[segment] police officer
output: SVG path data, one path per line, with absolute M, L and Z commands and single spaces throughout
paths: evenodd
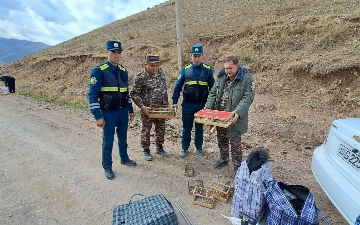
M 150 133 L 153 123 L 155 126 L 156 138 L 156 153 L 166 157 L 169 155 L 163 148 L 165 132 L 165 119 L 149 118 L 149 110 L 151 105 L 168 105 L 168 99 L 166 79 L 164 71 L 160 67 L 160 59 L 159 55 L 147 54 L 145 58 L 145 69 L 135 76 L 134 82 L 134 86 L 131 92 L 131 96 L 133 101 L 141 110 L 142 129 L 141 134 L 141 146 L 143 147 L 144 157 L 146 161 L 151 161 L 152 157 L 150 153 Z
M 194 114 L 204 108 L 208 93 L 214 84 L 215 81 L 213 75 L 213 71 L 209 65 L 202 63 L 203 57 L 203 46 L 198 44 L 191 46 L 191 57 L 192 63 L 186 65 L 181 69 L 179 77 L 175 85 L 172 98 L 173 100 L 173 104 L 177 104 L 181 91 L 183 92 L 182 113 L 183 130 L 182 131 L 182 149 L 180 152 L 180 157 L 185 157 L 189 148 L 191 139 L 191 133 L 194 122 Z M 195 123 L 195 137 L 194 144 L 199 155 L 204 155 L 202 148 L 203 146 L 203 124 Z
M 114 179 L 114 174 L 112 168 L 112 150 L 113 146 L 115 129 L 117 134 L 118 140 L 119 153 L 121 160 L 121 164 L 129 166 L 136 166 L 136 162 L 130 159 L 127 152 L 127 132 L 129 119 L 134 120 L 134 113 L 128 89 L 128 71 L 121 65 L 119 63 L 122 51 L 121 43 L 118 41 L 107 41 L 106 44 L 107 61 L 96 66 L 92 69 L 90 77 L 90 88 L 88 93 L 88 97 L 90 109 L 96 121 L 97 126 L 103 128 L 102 159 L 102 165 L 105 171 L 106 178 L 111 180 Z
M 254 99 L 255 93 L 255 88 L 252 75 L 244 68 L 240 65 L 238 59 L 234 56 L 225 57 L 224 64 L 224 68 L 218 73 L 216 83 L 210 91 L 205 107 L 209 109 L 231 112 L 233 116 L 232 123 L 228 128 L 216 127 L 217 133 L 218 146 L 220 151 L 220 158 L 213 167 L 216 169 L 220 168 L 228 164 L 229 158 L 229 143 L 231 147 L 231 155 L 234 168 L 236 172 L 242 162 L 242 156 L 241 135 L 247 132 L 248 126 L 248 116 L 249 108 Z

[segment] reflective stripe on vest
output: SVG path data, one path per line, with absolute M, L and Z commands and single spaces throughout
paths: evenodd
M 125 72 L 127 70 L 125 68 L 120 65 L 118 65 L 119 69 Z
M 202 63 L 203 67 L 207 69 L 211 69 L 212 68 L 208 65 L 204 63 Z M 191 67 L 193 65 L 191 64 L 187 64 L 189 65 L 185 65 L 184 68 L 185 69 L 187 69 Z
M 192 64 L 187 64 L 189 65 L 185 65 L 184 69 L 188 69 L 191 68 Z
M 208 84 L 208 82 L 200 81 L 189 81 L 184 83 L 186 84 L 184 85 L 196 85 L 197 84 L 207 86 Z
M 204 63 L 203 63 L 204 68 L 210 69 L 212 68 L 208 65 Z
M 98 67 L 102 70 L 104 70 L 110 67 L 106 64 L 103 64 Z M 120 65 L 118 65 L 119 69 L 123 71 L 126 71 L 126 69 Z
M 207 83 L 208 77 L 208 75 L 210 67 L 206 64 L 202 63 L 203 67 L 201 71 L 201 73 L 198 78 L 195 77 L 194 68 L 191 66 L 194 64 L 188 64 L 184 67 L 185 71 L 185 76 L 186 82 L 185 80 L 185 85 L 195 85 L 208 86 L 208 81 Z M 188 79 L 188 77 L 189 76 L 192 78 Z
M 102 70 L 104 70 L 110 67 L 106 64 L 104 64 L 98 67 Z
M 128 88 L 126 87 L 118 89 L 118 87 L 103 87 L 102 86 L 101 91 L 106 92 L 116 92 L 118 91 L 122 93 L 127 92 Z

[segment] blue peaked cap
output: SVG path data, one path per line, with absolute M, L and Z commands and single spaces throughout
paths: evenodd
M 109 40 L 106 43 L 106 49 L 109 50 L 118 50 L 123 51 L 121 46 L 121 42 L 117 41 L 113 41 Z
M 203 54 L 203 46 L 199 44 L 191 46 L 191 53 L 192 55 L 199 54 Z

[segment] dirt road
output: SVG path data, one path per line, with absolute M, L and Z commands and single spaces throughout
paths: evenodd
M 129 154 L 131 158 L 137 160 L 138 166 L 134 168 L 121 165 L 116 150 L 114 154 L 114 162 L 113 167 L 116 178 L 110 181 L 105 178 L 101 164 L 101 130 L 96 127 L 92 117 L 89 113 L 74 109 L 54 105 L 16 95 L 1 96 L 0 105 L 1 146 L 0 157 L 1 198 L 0 213 L 0 221 L 5 224 L 110 224 L 112 220 L 112 209 L 119 204 L 127 203 L 132 195 L 136 193 L 141 193 L 147 196 L 162 193 L 172 202 L 178 202 L 196 224 L 220 224 L 226 222 L 219 213 L 229 214 L 230 203 L 226 204 L 217 204 L 215 210 L 208 209 L 192 205 L 190 196 L 187 192 L 187 182 L 189 178 L 184 176 L 183 164 L 185 160 L 177 157 L 177 151 L 168 150 L 174 154 L 169 158 L 162 158 L 155 155 L 154 162 L 145 162 L 142 158 L 142 153 L 139 147 L 139 134 L 134 132 L 129 132 Z M 178 214 L 179 220 L 183 222 L 180 214 Z M 214 178 L 219 177 L 214 174 Z
M 187 192 L 187 184 L 188 180 L 201 179 L 207 187 L 214 179 L 224 183 L 233 177 L 232 165 L 215 171 L 212 166 L 217 157 L 216 147 L 212 136 L 207 135 L 205 149 L 207 153 L 206 157 L 197 156 L 192 148 L 191 155 L 183 159 L 178 157 L 180 142 L 180 119 L 168 122 L 168 137 L 164 148 L 171 154 L 169 158 L 163 158 L 155 154 L 152 163 L 143 160 L 139 142 L 139 122 L 133 123 L 128 135 L 130 157 L 138 162 L 138 167 L 127 167 L 120 164 L 116 147 L 113 155 L 115 179 L 111 181 L 105 178 L 101 164 L 101 129 L 97 128 L 90 113 L 79 110 L 43 102 L 15 94 L 8 96 L 0 96 L 0 223 L 5 224 L 111 224 L 113 208 L 120 204 L 127 203 L 133 194 L 140 193 L 148 196 L 161 193 L 173 203 L 179 203 L 195 224 L 207 225 L 218 224 L 231 224 L 219 214 L 230 215 L 231 200 L 227 203 L 215 202 L 214 210 L 192 205 L 190 196 Z M 315 194 L 318 207 L 329 217 L 333 224 L 347 224 L 323 193 L 313 177 L 310 168 L 311 153 L 304 156 L 304 151 L 283 151 L 295 147 L 274 141 L 266 141 L 245 135 L 244 140 L 247 144 L 244 149 L 246 151 L 255 145 L 261 143 L 272 147 L 271 157 L 274 162 L 274 176 L 288 182 L 306 183 Z M 192 163 L 195 168 L 195 178 L 184 177 L 184 163 Z M 181 224 L 185 224 L 179 212 L 175 209 Z M 285 161 L 291 166 L 285 168 L 284 164 L 277 163 Z

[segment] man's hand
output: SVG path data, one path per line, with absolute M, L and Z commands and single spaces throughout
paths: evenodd
M 170 107 L 175 108 L 175 111 L 178 111 L 178 105 L 176 104 L 174 104 Z
M 133 121 L 135 117 L 135 114 L 134 113 L 130 113 L 129 116 L 130 117 L 130 121 Z
M 101 119 L 96 120 L 96 123 L 98 127 L 103 128 L 104 128 L 105 124 L 105 122 L 103 118 L 99 118 Z
M 150 107 L 143 106 L 142 105 L 141 110 L 146 116 L 149 116 L 149 113 Z
M 232 117 L 233 115 L 234 117 L 231 122 L 232 124 L 236 122 L 240 117 L 234 110 L 232 113 Z

